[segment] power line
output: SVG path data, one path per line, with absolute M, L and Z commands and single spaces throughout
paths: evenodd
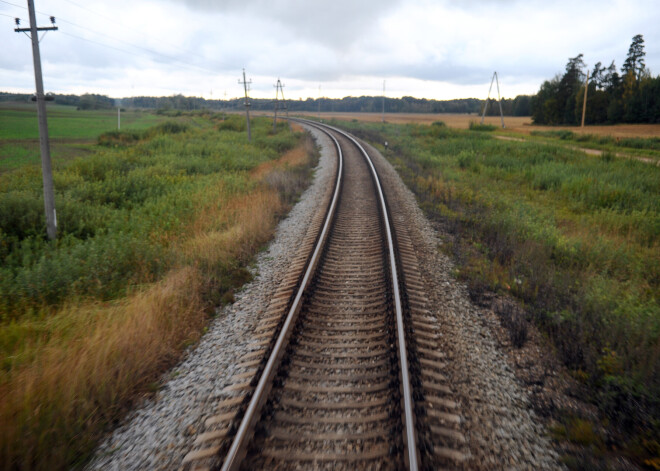
M 28 10 L 28 8 L 22 5 L 14 3 L 4 0 L 0 0 L 1 3 L 3 3 L 14 6 L 20 8 L 24 10 Z
M 120 42 L 129 46 L 163 58 L 183 64 L 187 66 L 196 68 L 202 71 L 215 74 L 216 71 L 202 67 L 151 49 L 114 37 L 110 35 L 81 26 L 75 23 L 62 18 L 58 16 L 58 21 L 71 25 L 87 32 L 101 36 L 114 41 Z M 136 55 L 128 51 L 103 43 L 71 34 L 64 34 L 66 35 L 90 42 L 122 52 L 134 55 Z M 67 0 L 68 2 L 85 10 L 109 20 L 127 30 L 134 31 L 117 22 L 80 5 L 73 1 Z M 5 0 L 0 0 L 0 2 L 26 10 L 27 8 L 21 5 Z M 204 57 L 196 53 L 184 51 L 185 55 L 195 55 L 200 58 Z M 46 16 L 52 16 L 46 13 L 36 11 L 36 13 Z M 147 35 L 142 36 L 149 38 Z
M 132 33 L 136 32 L 135 30 L 126 26 L 120 22 L 112 18 L 92 10 L 78 3 L 71 0 L 64 0 L 69 3 L 81 9 L 93 14 L 110 22 L 115 24 L 123 29 Z M 174 44 L 166 41 L 164 41 L 158 38 L 158 41 L 178 50 L 183 53 L 190 55 L 194 55 L 203 59 L 205 59 L 205 57 L 193 51 L 185 51 Z M 141 37 L 149 39 L 153 39 L 143 33 L 141 33 Z M 112 38 L 119 41 L 127 42 L 117 38 Z M 97 33 L 108 37 L 112 37 L 101 33 Z M 135 47 L 139 47 L 132 44 L 131 45 Z M 66 20 L 65 22 L 72 24 Z
M 127 54 L 137 57 L 145 58 L 145 55 L 117 47 L 112 45 L 66 32 L 61 31 L 64 35 L 72 37 L 76 39 L 88 42 L 121 52 Z M 151 51 L 147 49 L 134 46 L 154 54 L 159 55 L 180 64 L 175 63 L 167 64 L 169 65 L 183 69 L 187 69 L 191 67 L 198 69 L 205 72 L 215 74 L 216 71 L 193 64 L 182 61 L 178 59 L 160 54 L 155 51 Z M 128 43 L 126 44 L 130 45 L 132 44 Z
M 176 57 L 165 54 L 152 49 L 137 45 L 127 41 L 84 27 L 64 19 L 58 18 L 59 21 L 91 33 L 99 35 L 111 40 L 120 42 L 124 44 L 157 56 L 161 56 L 163 58 L 184 64 L 191 67 L 195 67 L 207 72 L 215 73 L 215 71 L 187 62 Z M 102 43 L 97 43 L 98 44 L 104 44 Z

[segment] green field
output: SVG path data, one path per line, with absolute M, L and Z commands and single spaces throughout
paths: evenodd
M 47 111 L 51 152 L 54 166 L 63 161 L 88 154 L 90 147 L 100 134 L 117 129 L 117 110 L 79 111 L 72 107 L 57 105 L 48 105 Z M 39 134 L 36 105 L 1 103 L 0 108 L 0 173 L 20 167 L 26 164 L 40 164 Z M 167 117 L 148 112 L 130 110 L 122 113 L 121 126 L 123 130 L 142 130 L 164 121 Z
M 386 155 L 415 194 L 428 217 L 441 223 L 452 235 L 442 247 L 457 260 L 457 276 L 468 283 L 472 297 L 480 303 L 482 292 L 491 291 L 515 295 L 526 308 L 529 316 L 554 344 L 558 356 L 589 391 L 585 398 L 600 407 L 604 420 L 620 432 L 618 447 L 623 447 L 638 459 L 657 459 L 660 448 L 658 437 L 660 410 L 660 168 L 652 164 L 605 154 L 599 157 L 547 142 L 514 142 L 495 139 L 490 132 L 451 130 L 439 122 L 432 125 L 388 125 L 345 122 L 341 124 L 379 147 L 386 139 L 390 144 Z M 510 324 L 513 343 L 525 340 L 514 321 Z M 655 150 L 656 138 L 635 142 L 639 147 Z
M 59 105 L 47 105 L 47 113 L 50 138 L 56 139 L 94 139 L 102 133 L 117 129 L 117 110 L 80 111 L 72 107 Z M 36 105 L 24 104 L 16 104 L 12 105 L 4 103 L 0 105 L 0 140 L 15 139 L 38 139 L 39 135 Z M 121 129 L 144 129 L 163 121 L 168 118 L 150 112 L 135 110 L 129 110 L 121 114 Z

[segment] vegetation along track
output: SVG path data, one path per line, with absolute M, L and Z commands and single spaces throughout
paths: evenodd
M 335 189 L 326 196 L 327 213 L 312 224 L 305 243 L 256 331 L 252 351 L 241 359 L 234 384 L 226 388 L 218 405 L 218 414 L 206 420 L 206 430 L 197 437 L 195 448 L 184 459 L 185 469 L 218 468 L 223 459 L 222 469 L 424 469 L 455 468 L 467 463 L 467 456 L 462 450 L 465 440 L 460 430 L 461 419 L 443 374 L 445 358 L 436 345 L 438 327 L 425 309 L 424 287 L 420 281 L 412 245 L 405 230 L 389 213 L 389 206 L 370 157 L 356 139 L 338 129 L 305 122 L 328 134 L 335 143 L 337 154 Z

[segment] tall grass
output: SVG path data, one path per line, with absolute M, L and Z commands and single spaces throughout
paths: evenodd
M 527 307 L 533 319 L 555 344 L 559 358 L 588 386 L 588 399 L 598 405 L 608 421 L 622 432 L 622 441 L 649 436 L 656 438 L 630 445 L 630 449 L 642 449 L 641 456 L 653 456 L 660 425 L 657 421 L 660 411 L 660 168 L 632 160 L 587 157 L 578 151 L 557 146 L 499 141 L 481 133 L 411 125 L 379 127 L 344 123 L 373 143 L 390 141 L 388 155 L 429 216 L 442 223 L 454 237 L 444 248 L 459 261 L 460 277 L 466 281 L 478 303 L 484 290 L 508 293 L 518 297 Z
M 60 469 L 82 464 L 105 429 L 120 418 L 137 394 L 152 391 L 160 373 L 178 359 L 183 348 L 198 338 L 218 302 L 232 300 L 232 291 L 250 277 L 243 267 L 272 234 L 277 218 L 286 210 L 286 191 L 268 183 L 268 176 L 288 168 L 305 180 L 310 161 L 301 136 L 279 127 L 277 135 L 271 135 L 268 120 L 256 120 L 253 128 L 259 143 L 245 144 L 245 135 L 229 129 L 219 130 L 219 121 L 199 129 L 174 123 L 143 132 L 135 139 L 101 137 L 102 143 L 117 138 L 124 145 L 99 147 L 93 157 L 72 161 L 54 174 L 61 234 L 55 244 L 44 240 L 39 195 L 39 173 L 29 166 L 0 176 L 0 236 L 2 264 L 0 346 L 0 464 L 5 469 Z

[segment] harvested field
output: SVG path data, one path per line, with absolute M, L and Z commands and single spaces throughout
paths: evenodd
M 584 128 L 567 126 L 548 126 L 532 125 L 531 117 L 518 117 L 504 116 L 506 129 L 499 131 L 516 133 L 529 134 L 533 131 L 562 130 L 569 130 L 575 133 L 619 137 L 660 137 L 660 124 L 623 124 L 604 126 L 585 126 Z M 437 121 L 442 121 L 450 127 L 460 129 L 468 129 L 470 121 L 480 121 L 480 116 L 473 114 L 434 114 L 412 113 L 385 113 L 385 119 L 388 123 L 397 124 L 413 123 L 428 124 Z M 381 113 L 343 113 L 321 112 L 322 119 L 355 120 L 366 122 L 380 122 L 382 117 Z M 500 127 L 500 118 L 491 116 L 485 118 L 485 123 Z M 319 113 L 299 113 L 308 116 L 316 117 Z

